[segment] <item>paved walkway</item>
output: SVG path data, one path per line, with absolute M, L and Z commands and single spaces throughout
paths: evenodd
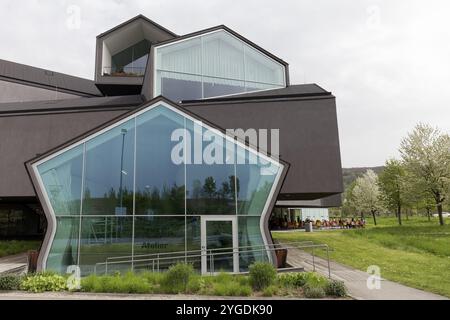
M 9 273 L 25 273 L 27 269 L 27 253 L 23 253 L 15 255 L 0 258 L 0 274 Z
M 114 294 L 92 293 L 85 293 L 77 292 L 73 293 L 67 292 L 55 292 L 31 293 L 20 291 L 0 291 L 0 300 L 305 300 L 304 298 L 286 297 L 259 297 L 254 296 L 246 297 L 235 297 L 213 296 L 188 295 L 184 294 Z
M 330 261 L 331 273 L 332 278 L 344 282 L 348 290 L 351 297 L 362 300 L 446 300 L 449 298 L 435 294 L 423 291 L 390 281 L 382 279 L 380 289 L 368 289 L 367 285 L 367 281 L 369 274 L 335 262 Z M 288 249 L 287 262 L 293 266 L 303 266 L 306 271 L 313 271 L 314 268 L 311 254 L 305 252 L 297 249 Z M 319 273 L 328 276 L 328 265 L 327 260 L 317 257 L 314 258 L 315 270 Z

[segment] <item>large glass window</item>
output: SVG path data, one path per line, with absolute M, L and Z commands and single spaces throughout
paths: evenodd
M 192 163 L 186 165 L 186 183 L 187 191 L 186 195 L 187 209 L 187 214 L 214 214 L 218 215 L 225 214 L 236 214 L 235 189 L 235 171 L 233 145 L 229 146 L 225 141 L 223 136 L 211 130 L 208 130 L 191 121 L 187 121 L 187 128 L 192 141 L 191 148 Z M 199 141 L 201 141 L 201 147 L 199 147 Z M 231 155 L 232 159 L 226 159 Z
M 130 120 L 86 142 L 85 177 L 83 199 L 83 215 L 125 215 L 133 213 L 133 186 L 134 164 L 134 120 Z
M 257 157 L 244 147 L 237 146 L 237 155 L 236 174 L 239 182 L 237 192 L 237 197 L 238 215 L 256 215 L 260 216 L 262 214 L 274 182 L 278 173 L 279 166 L 265 160 L 261 157 Z
M 83 145 L 79 145 L 39 165 L 38 169 L 53 210 L 56 215 L 80 215 L 81 191 L 82 170 L 83 162 Z
M 172 161 L 171 154 L 174 144 L 171 140 L 171 135 L 175 130 L 184 128 L 184 117 L 173 111 L 163 107 L 157 107 L 142 114 L 137 117 L 137 127 L 136 170 L 138 174 L 136 176 L 136 214 L 143 215 L 178 214 L 184 214 L 185 210 L 185 167 L 183 163 L 176 164 Z
M 104 217 L 83 217 L 81 227 L 80 250 L 80 255 L 79 264 L 82 274 L 111 272 L 118 271 L 125 271 L 131 269 L 132 239 L 132 229 L 133 217 L 120 217 L 106 216 Z
M 103 76 L 142 76 L 145 74 L 145 70 L 151 45 L 150 41 L 144 39 L 126 49 L 119 52 L 111 56 L 111 66 L 105 66 L 103 72 Z
M 220 30 L 211 33 L 155 48 L 156 52 L 156 67 L 155 96 L 160 94 L 175 101 L 207 98 L 272 88 L 280 88 L 285 87 L 285 67 L 224 30 Z
M 77 145 L 38 165 L 38 170 L 44 185 L 44 191 L 56 215 L 56 231 L 47 260 L 47 268 L 63 273 L 68 265 L 79 264 L 83 274 L 125 271 L 131 268 L 142 269 L 165 268 L 180 260 L 194 263 L 195 269 L 200 270 L 201 230 L 202 215 L 238 215 L 239 246 L 255 246 L 263 243 L 260 227 L 260 220 L 280 169 L 280 164 L 264 161 L 260 155 L 248 150 L 232 139 L 227 139 L 223 133 L 200 122 L 195 121 L 173 108 L 161 103 L 126 119 L 100 133 L 87 138 Z M 230 246 L 230 224 L 217 221 L 209 224 L 208 246 Z M 264 259 L 265 253 L 247 253 L 241 251 L 239 258 L 244 269 L 253 261 Z M 154 260 L 154 254 L 180 251 L 176 258 Z M 230 270 L 229 261 L 230 255 L 221 267 Z

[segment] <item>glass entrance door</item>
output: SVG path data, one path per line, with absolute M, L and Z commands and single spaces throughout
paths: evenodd
M 201 228 L 202 232 L 201 238 L 202 252 L 202 274 L 222 272 L 238 272 L 239 269 L 238 264 L 237 226 L 236 217 L 224 216 L 202 216 Z

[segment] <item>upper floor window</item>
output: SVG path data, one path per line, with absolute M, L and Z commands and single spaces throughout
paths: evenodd
M 125 49 L 115 54 L 110 56 L 110 65 L 104 65 L 102 76 L 142 76 L 144 75 L 150 49 L 151 44 L 149 40 L 144 39 Z
M 176 101 L 207 98 L 261 90 L 275 88 L 282 88 L 286 86 L 285 71 L 285 66 L 249 45 L 225 30 L 219 30 L 171 43 L 155 47 L 155 67 L 154 96 L 161 95 Z

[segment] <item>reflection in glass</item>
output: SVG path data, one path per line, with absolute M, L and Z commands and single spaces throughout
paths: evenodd
M 165 106 L 160 105 L 138 114 L 134 119 L 123 122 L 39 165 L 38 169 L 51 205 L 57 216 L 56 231 L 47 262 L 47 268 L 63 273 L 68 265 L 79 263 L 83 274 L 125 271 L 133 267 L 140 269 L 153 269 L 155 260 L 142 261 L 140 256 L 158 254 L 166 252 L 181 252 L 176 258 L 158 260 L 160 270 L 180 260 L 193 263 L 196 270 L 201 270 L 201 260 L 198 255 L 201 248 L 201 215 L 238 215 L 239 246 L 255 246 L 263 244 L 259 222 L 281 166 L 277 164 L 269 164 L 234 142 L 226 143 L 220 131 L 208 130 L 206 126 L 194 125 L 193 121 Z M 207 221 L 207 248 L 221 248 L 232 246 L 232 224 L 228 221 Z M 172 132 L 186 127 L 192 142 L 183 144 L 187 162 L 178 164 L 172 157 L 172 148 L 181 141 L 172 141 Z M 267 259 L 263 252 L 246 253 L 241 251 L 239 257 L 242 271 L 252 262 Z M 215 270 L 232 270 L 232 254 L 227 251 L 222 260 L 220 255 L 214 258 Z M 202 143 L 198 151 L 194 141 L 199 135 Z M 83 199 L 80 199 L 83 184 Z
M 128 215 L 133 213 L 133 185 L 134 163 L 134 120 L 130 120 L 86 142 L 85 179 L 84 185 L 83 212 L 84 215 Z
M 54 212 L 57 215 L 80 215 L 81 191 L 81 183 L 83 156 L 83 145 L 79 145 L 39 165 L 38 168 L 40 174 L 47 194 Z
M 164 107 L 157 107 L 138 116 L 137 119 L 136 180 L 136 214 L 154 215 L 165 214 L 184 214 L 185 210 L 185 192 L 184 181 L 185 167 L 183 163 L 179 164 L 175 164 L 171 157 L 172 149 L 175 143 L 171 141 L 171 136 L 175 129 L 184 129 L 184 117 Z
M 209 141 L 204 141 L 200 150 L 203 156 L 200 164 L 193 163 L 186 165 L 186 181 L 187 191 L 186 195 L 187 209 L 187 214 L 236 214 L 235 191 L 236 184 L 234 159 L 228 159 L 225 157 L 231 153 L 227 152 L 227 148 L 235 148 L 223 142 L 223 139 L 221 135 L 209 131 Z M 194 131 L 199 129 L 192 121 L 187 121 L 185 124 L 193 140 L 196 134 L 200 134 L 205 138 L 206 129 L 201 127 L 202 133 Z M 191 154 L 195 156 L 195 152 L 199 152 L 192 143 Z
M 260 217 L 238 217 L 238 235 L 239 247 L 241 247 L 239 257 L 239 266 L 241 271 L 246 271 L 251 264 L 255 262 L 268 262 L 268 252 L 264 251 L 265 246 L 261 235 L 260 224 Z M 259 247 L 260 251 L 257 250 Z
M 237 146 L 237 159 L 236 172 L 239 183 L 239 188 L 237 194 L 238 214 L 243 215 L 261 215 L 271 190 L 279 169 L 279 166 L 275 164 L 266 162 L 260 157 L 253 158 L 249 151 L 240 146 Z M 251 160 L 256 158 L 256 161 Z
M 210 272 L 212 267 L 213 272 L 233 272 L 233 242 L 232 221 L 206 221 L 206 250 L 212 250 L 213 254 L 211 259 L 210 255 L 207 258 L 207 272 Z
M 132 229 L 133 217 L 82 217 L 80 248 L 80 259 L 79 263 L 82 274 L 98 273 L 120 271 L 125 271 L 131 269 L 131 259 Z M 109 259 L 114 257 L 126 257 L 128 258 L 114 260 L 115 262 L 122 261 L 126 261 L 119 263 L 108 263 L 107 268 L 105 262 Z
M 46 268 L 65 274 L 68 266 L 77 264 L 78 244 L 79 217 L 56 217 L 56 231 L 47 260 Z
M 148 40 L 144 39 L 126 49 L 119 52 L 115 54 L 111 57 L 111 65 L 104 68 L 103 72 L 103 76 L 142 76 L 144 75 L 150 49 L 151 44 Z

